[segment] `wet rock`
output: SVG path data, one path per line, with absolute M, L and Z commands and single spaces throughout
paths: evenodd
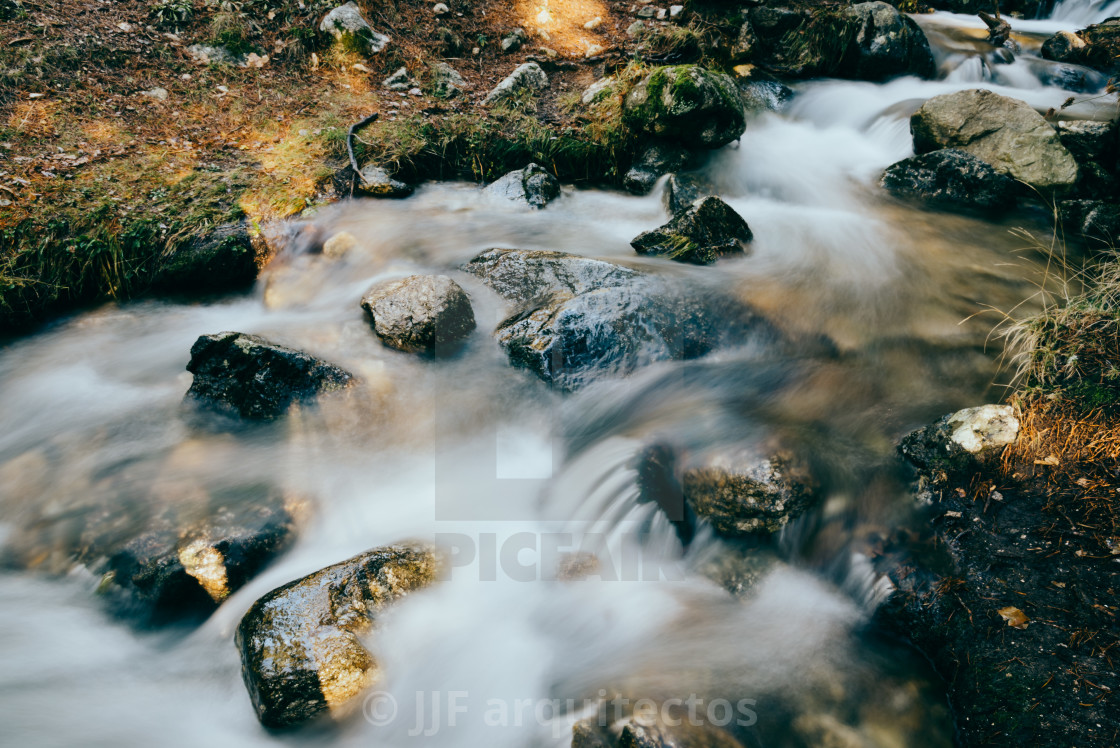
M 1113 18 L 1099 24 L 1091 25 L 1079 32 L 1060 31 L 1042 45 L 1042 56 L 1047 59 L 1087 66 L 1110 76 L 1120 75 L 1120 19 Z
M 416 86 L 417 82 L 410 74 L 407 67 L 401 67 L 384 80 L 382 84 L 385 88 L 397 91 L 406 91 Z
M 370 164 L 362 167 L 354 190 L 355 194 L 360 194 L 365 196 L 398 199 L 410 196 L 415 191 L 412 186 L 392 178 L 386 170 L 378 166 Z
M 899 452 L 922 471 L 952 476 L 975 468 L 980 463 L 990 461 L 1005 446 L 1014 442 L 1018 435 L 1019 425 L 1013 406 L 992 404 L 960 410 L 906 436 L 899 445 Z
M 655 361 L 694 358 L 705 354 L 726 340 L 740 339 L 759 324 L 752 311 L 731 300 L 711 295 L 692 295 L 661 278 L 605 262 L 553 252 L 493 249 L 480 255 L 464 267 L 521 309 L 500 324 L 494 335 L 515 366 L 526 368 L 557 389 L 571 392 L 599 378 L 624 376 Z
M 1079 62 L 1086 46 L 1085 41 L 1073 31 L 1061 30 L 1042 44 L 1041 53 L 1045 59 L 1064 62 Z
M 330 34 L 337 39 L 352 38 L 360 40 L 370 53 L 379 53 L 391 42 L 390 37 L 374 31 L 370 25 L 363 16 L 357 4 L 351 0 L 329 12 L 320 23 L 319 31 Z
M 704 198 L 715 194 L 715 188 L 708 180 L 696 174 L 686 173 L 684 174 L 670 174 L 669 178 L 666 183 L 663 195 L 663 202 L 668 213 L 674 216 L 687 210 L 698 201 Z
M 1014 179 L 997 171 L 984 161 L 959 149 L 942 149 L 903 160 L 888 167 L 881 180 L 881 185 L 896 197 L 919 200 L 934 207 L 955 211 L 986 214 L 1004 212 L 1014 207 L 1019 186 Z
M 696 571 L 729 592 L 734 598 L 742 600 L 749 598 L 763 579 L 776 570 L 787 566 L 769 544 L 740 540 L 727 539 L 705 550 L 695 565 Z
M 485 188 L 485 194 L 540 209 L 560 195 L 560 183 L 554 176 L 538 164 L 532 163 L 523 169 L 508 173 Z
M 721 257 L 745 253 L 753 235 L 746 222 L 729 206 L 717 197 L 712 196 L 703 199 L 678 214 L 662 227 L 641 234 L 630 243 L 639 254 L 663 256 L 676 261 L 697 264 L 711 264 Z
M 754 65 L 745 64 L 735 66 L 733 70 L 743 103 L 748 114 L 754 115 L 767 111 L 779 111 L 793 96 L 793 90 L 772 75 Z
M 352 375 L 342 369 L 301 352 L 275 344 L 258 337 L 235 332 L 225 332 L 201 336 L 192 347 L 187 369 L 195 376 L 186 398 L 223 414 L 257 420 L 268 420 L 280 417 L 295 403 L 309 401 L 323 393 L 340 389 L 351 383 Z
M 1120 245 L 1120 203 L 1110 201 L 1092 200 L 1062 201 L 1059 205 L 1060 218 L 1067 234 L 1081 238 L 1091 246 L 1098 249 L 1110 249 Z
M 725 74 L 712 72 L 694 64 L 659 68 L 635 85 L 624 99 L 623 118 L 631 128 L 659 137 L 674 139 L 690 148 L 717 148 L 738 139 L 746 129 L 742 103 L 733 80 Z
M 377 615 L 398 598 L 430 584 L 436 577 L 437 560 L 431 548 L 400 544 L 371 550 L 278 588 L 256 601 L 239 623 L 234 639 L 241 656 L 243 677 L 259 721 L 269 728 L 283 728 L 303 723 L 325 712 L 340 716 L 353 707 L 353 699 L 377 678 L 376 662 L 359 640 L 372 629 Z
M 519 304 L 528 304 L 559 295 L 574 296 L 605 287 L 625 285 L 640 278 L 642 274 L 633 269 L 601 260 L 559 252 L 535 250 L 491 249 L 472 259 L 463 269 L 480 278 L 493 290 L 507 300 Z
M 997 170 L 1042 191 L 1062 191 L 1073 187 L 1079 176 L 1077 163 L 1061 142 L 1055 129 L 1029 105 L 1019 100 L 1007 98 L 986 90 L 972 89 L 930 98 L 911 118 L 911 131 L 914 137 L 915 151 L 920 154 L 943 148 L 958 148 L 987 162 Z
M 855 25 L 855 33 L 839 64 L 840 76 L 864 80 L 881 80 L 900 75 L 916 75 L 926 78 L 932 77 L 936 71 L 933 55 L 924 33 L 914 21 L 886 2 L 864 2 L 848 8 L 845 12 Z
M 263 498 L 247 501 L 242 497 L 235 503 L 220 507 L 204 520 L 184 527 L 166 519 L 156 522 L 155 526 L 111 552 L 101 590 L 118 614 L 149 626 L 203 619 L 231 594 L 242 587 L 278 555 L 289 548 L 295 532 L 295 518 L 280 496 L 267 497 L 274 488 L 251 486 L 241 490 L 258 494 Z
M 1117 167 L 1120 157 L 1118 150 L 1118 129 L 1115 123 L 1083 121 L 1067 121 L 1058 123 L 1057 129 L 1060 140 L 1078 163 L 1080 172 L 1080 180 L 1077 186 L 1077 193 L 1083 197 L 1110 200 L 1115 196 L 1118 188 Z
M 660 142 L 649 146 L 624 176 L 623 183 L 627 190 L 635 194 L 647 194 L 660 177 L 670 172 L 689 168 L 695 164 L 696 158 L 691 151 L 674 143 Z
M 805 512 L 814 502 L 816 484 L 808 469 L 790 454 L 779 452 L 764 458 L 751 451 L 731 452 L 718 453 L 704 459 L 702 464 L 686 469 L 683 474 L 682 485 L 684 498 L 698 517 L 709 522 L 720 535 L 735 537 L 774 533 Z
M 246 222 L 221 225 L 205 235 L 172 250 L 161 259 L 160 268 L 153 282 L 153 289 L 166 293 L 207 293 L 245 288 L 253 284 L 258 274 L 257 255 Z
M 540 92 L 549 87 L 549 78 L 536 62 L 527 62 L 518 67 L 495 87 L 484 99 L 483 104 L 488 105 L 507 99 L 522 91 Z
M 428 353 L 449 352 L 475 329 L 475 319 L 469 298 L 462 288 L 447 276 L 432 276 L 414 275 L 402 279 L 380 283 L 371 288 L 362 299 L 361 306 L 369 312 L 372 328 L 385 345 L 409 353 Z
M 449 64 L 441 62 L 436 62 L 431 67 L 430 89 L 433 95 L 445 99 L 454 97 L 465 90 L 466 84 L 462 75 Z

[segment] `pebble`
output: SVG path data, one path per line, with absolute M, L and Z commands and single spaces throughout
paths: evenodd
M 586 22 L 583 26 L 586 30 L 594 30 L 598 28 L 602 25 L 602 21 L 601 17 L 597 16 L 596 17 Z
M 433 13 L 438 16 L 446 15 L 450 10 L 446 4 L 442 3 L 438 3 L 433 6 Z
M 676 19 L 683 13 L 684 9 L 684 5 L 671 5 L 669 9 L 669 15 L 671 19 Z

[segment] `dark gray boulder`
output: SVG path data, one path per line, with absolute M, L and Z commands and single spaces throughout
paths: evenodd
M 681 262 L 696 264 L 710 264 L 727 255 L 744 254 L 753 235 L 745 220 L 729 206 L 717 197 L 709 196 L 691 205 L 660 228 L 640 234 L 630 243 L 639 254 L 662 256 Z
M 239 490 L 256 494 L 261 498 L 248 500 L 243 494 L 238 502 L 214 508 L 205 519 L 185 525 L 169 516 L 159 517 L 142 533 L 110 551 L 101 591 L 116 613 L 145 625 L 188 622 L 206 617 L 231 594 L 242 587 L 270 562 L 289 547 L 295 535 L 295 518 L 276 489 L 265 486 L 249 486 Z
M 447 276 L 414 275 L 402 279 L 383 282 L 372 287 L 362 299 L 361 305 L 369 314 L 372 327 L 384 344 L 402 351 L 414 353 L 433 353 L 450 350 L 471 333 L 477 326 L 468 295 L 457 283 Z
M 268 728 L 285 728 L 304 723 L 327 711 L 340 717 L 354 707 L 354 698 L 375 681 L 377 673 L 375 660 L 360 641 L 371 629 L 378 614 L 396 600 L 433 582 L 437 574 L 437 557 L 430 548 L 419 545 L 394 545 L 371 550 L 275 589 L 257 600 L 243 617 L 236 630 L 235 643 L 241 655 L 242 675 L 259 721 Z
M 715 188 L 708 180 L 696 174 L 685 173 L 683 174 L 671 174 L 666 183 L 663 195 L 663 203 L 668 213 L 674 216 L 685 211 L 702 198 L 715 195 Z
M 526 368 L 557 389 L 571 392 L 599 378 L 624 376 L 654 361 L 694 358 L 706 354 L 726 340 L 740 339 L 759 322 L 752 311 L 735 301 L 701 291 L 691 292 L 663 278 L 598 260 L 557 253 L 526 250 L 495 249 L 484 252 L 464 267 L 518 307 L 518 311 L 499 325 L 495 336 L 515 366 Z
M 560 183 L 554 176 L 538 164 L 532 163 L 523 169 L 511 172 L 485 187 L 486 194 L 539 209 L 543 207 L 560 195 Z
M 932 77 L 937 69 L 926 35 L 913 20 L 886 2 L 864 2 L 852 6 L 845 11 L 856 27 L 850 43 L 839 64 L 840 76 L 863 80 L 881 80 L 900 75 L 915 75 L 926 78 Z
M 653 187 L 659 178 L 668 173 L 694 166 L 696 159 L 695 154 L 678 144 L 666 142 L 661 142 L 649 146 L 623 177 L 623 183 L 627 190 L 634 194 L 647 194 Z
M 1014 207 L 1019 187 L 1014 179 L 997 171 L 981 159 L 958 149 L 942 149 L 903 160 L 887 167 L 880 184 L 896 197 L 917 200 L 938 208 L 955 211 L 986 214 L 1004 212 Z
M 258 337 L 235 332 L 225 332 L 201 336 L 192 347 L 187 369 L 195 376 L 187 395 L 187 399 L 223 414 L 257 420 L 270 420 L 283 416 L 293 404 L 311 400 L 323 393 L 343 388 L 352 381 L 352 375 L 338 367 L 315 358 L 305 353 L 278 345 Z
M 1120 246 L 1120 203 L 1100 200 L 1072 200 L 1060 202 L 1059 207 L 1060 218 L 1067 235 L 1080 238 L 1096 249 L 1110 249 Z
M 1071 154 L 1079 166 L 1080 178 L 1075 189 L 1079 196 L 1092 199 L 1113 200 L 1120 185 L 1117 179 L 1117 168 L 1120 163 L 1120 152 L 1118 148 L 1118 128 L 1115 122 L 1067 121 L 1058 123 L 1057 130 L 1061 143 Z
M 245 288 L 252 285 L 259 272 L 257 252 L 250 237 L 248 224 L 242 222 L 218 226 L 207 234 L 172 250 L 162 258 L 153 283 L 153 289 L 165 293 L 181 293 L 190 294 L 219 292 Z

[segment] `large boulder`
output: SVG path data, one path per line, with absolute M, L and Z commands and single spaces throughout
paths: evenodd
M 321 32 L 328 33 L 340 41 L 352 40 L 353 43 L 362 47 L 370 53 L 377 53 L 383 50 L 391 41 L 389 37 L 374 30 L 362 14 L 357 4 L 352 0 L 328 12 L 322 20 L 319 27 Z
M 413 275 L 402 279 L 383 282 L 372 287 L 362 299 L 361 306 L 369 312 L 371 324 L 375 332 L 385 345 L 410 353 L 435 353 L 455 347 L 475 329 L 475 319 L 468 295 L 455 281 L 446 276 Z
M 153 283 L 153 289 L 165 293 L 199 294 L 241 289 L 253 285 L 259 270 L 256 252 L 246 222 L 221 225 L 204 235 L 173 249 L 163 257 Z
M 928 78 L 936 72 L 935 62 L 926 36 L 914 21 L 886 2 L 864 2 L 852 6 L 844 11 L 856 26 L 850 43 L 840 60 L 837 73 L 843 77 L 865 80 L 881 80 L 899 75 L 910 74 Z
M 514 365 L 528 369 L 558 390 L 573 391 L 599 378 L 624 376 L 654 361 L 694 358 L 708 353 L 726 339 L 738 339 L 759 323 L 753 312 L 734 301 L 717 295 L 689 292 L 663 278 L 601 261 L 558 253 L 527 250 L 493 249 L 479 255 L 464 267 L 519 308 L 494 333 Z
M 744 254 L 753 235 L 745 220 L 717 196 L 708 196 L 701 199 L 673 217 L 668 223 L 657 229 L 643 232 L 630 243 L 639 254 L 662 256 L 681 262 L 707 265 L 726 255 Z
M 538 209 L 543 208 L 550 202 L 560 196 L 561 189 L 559 181 L 548 171 L 536 163 L 530 163 L 527 167 L 508 173 L 486 187 L 484 192 L 488 195 Z
M 271 728 L 283 728 L 303 723 L 325 712 L 340 716 L 353 707 L 353 699 L 377 678 L 376 662 L 360 641 L 371 629 L 378 614 L 397 599 L 432 582 L 437 577 L 437 558 L 430 548 L 414 545 L 397 545 L 374 549 L 279 587 L 254 602 L 236 629 L 235 642 L 241 656 L 243 678 L 260 723 Z
M 1013 406 L 989 404 L 982 406 L 960 410 L 909 434 L 900 443 L 899 452 L 925 474 L 949 476 L 957 475 L 997 458 L 1001 449 L 1017 440 L 1020 425 Z
M 920 154 L 944 148 L 958 148 L 985 161 L 997 170 L 1042 191 L 1049 192 L 1067 190 L 1075 185 L 1079 176 L 1078 165 L 1061 141 L 1054 127 L 1025 102 L 1001 96 L 988 90 L 972 89 L 934 97 L 925 102 L 912 117 L 910 124 L 915 151 Z
M 519 66 L 508 76 L 504 79 L 485 97 L 483 104 L 488 105 L 507 100 L 515 96 L 522 91 L 528 91 L 532 93 L 543 91 L 549 87 L 549 80 L 547 75 L 537 62 L 528 62 Z
M 734 81 L 725 74 L 713 72 L 696 65 L 683 65 L 659 68 L 641 80 L 624 98 L 623 118 L 631 128 L 659 137 L 675 139 L 688 147 L 710 149 L 719 147 L 738 139 L 746 129 L 743 106 Z
M 1014 207 L 1019 186 L 1012 178 L 995 170 L 992 166 L 970 154 L 958 149 L 942 149 L 903 160 L 888 167 L 881 180 L 882 186 L 897 197 L 918 200 L 937 208 L 963 212 L 989 214 L 1003 212 Z
M 323 393 L 343 388 L 352 381 L 352 375 L 338 367 L 299 351 L 275 344 L 258 337 L 235 332 L 225 332 L 217 334 L 200 336 L 192 347 L 187 369 L 195 376 L 187 394 L 188 399 L 224 414 L 257 420 L 269 420 L 281 417 L 294 403 L 312 400 Z

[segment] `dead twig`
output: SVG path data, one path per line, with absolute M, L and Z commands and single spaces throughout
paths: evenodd
M 377 120 L 379 113 L 373 113 L 349 127 L 347 137 L 347 151 L 352 171 L 350 194 L 352 198 L 359 176 L 359 168 L 354 151 L 354 142 L 357 132 Z

